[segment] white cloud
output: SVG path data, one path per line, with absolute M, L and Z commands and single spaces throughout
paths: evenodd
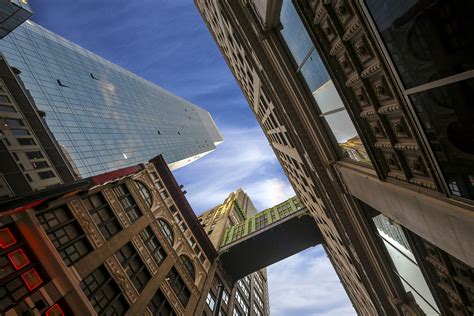
M 271 314 L 274 316 L 290 316 L 294 315 L 303 316 L 307 315 L 322 316 L 336 315 L 340 316 L 356 314 L 340 282 L 338 277 L 324 251 L 322 246 L 316 246 L 282 261 L 268 268 L 268 272 Z
M 269 207 L 276 205 L 286 200 L 295 195 L 294 191 L 288 182 L 276 177 L 274 178 L 269 178 L 249 185 L 244 187 L 244 189 L 251 198 L 253 202 L 257 205 L 265 205 Z
M 262 210 L 277 204 L 294 195 L 291 187 L 260 127 L 246 128 L 226 128 L 220 130 L 224 136 L 224 142 L 213 152 L 188 166 L 181 168 L 174 173 L 178 180 L 185 185 L 188 199 L 196 212 L 199 213 L 223 202 L 227 195 L 238 188 L 242 188 L 248 193 L 258 210 Z

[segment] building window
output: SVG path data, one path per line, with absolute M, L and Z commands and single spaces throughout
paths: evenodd
M 167 255 L 164 249 L 160 243 L 157 237 L 150 226 L 149 226 L 139 233 L 140 237 L 144 243 L 146 247 L 156 262 L 158 266 L 160 266 L 162 262 L 163 262 Z
M 183 219 L 180 214 L 176 212 L 177 213 L 174 213 L 175 222 L 177 223 L 180 229 L 183 233 L 185 232 L 187 228 L 186 224 L 185 224 Z
M 26 136 L 30 135 L 30 132 L 28 130 L 24 129 L 10 129 L 11 133 L 15 136 Z
M 123 315 L 128 310 L 129 305 L 115 281 L 103 265 L 101 266 L 83 279 L 80 284 L 81 288 L 90 301 L 96 312 L 100 315 Z
M 296 72 L 300 74 L 314 98 L 321 117 L 325 120 L 329 129 L 340 148 L 343 155 L 347 158 L 364 163 L 370 164 L 369 158 L 350 117 L 346 110 L 342 101 L 305 27 L 291 1 L 283 1 L 280 19 L 282 25 L 281 36 L 294 60 Z
M 145 264 L 134 247 L 131 243 L 128 243 L 118 251 L 115 254 L 130 280 L 131 280 L 138 292 L 141 292 L 151 278 L 151 275 L 147 268 Z
M 91 215 L 94 222 L 98 227 L 104 238 L 107 240 L 116 234 L 122 229 L 117 218 L 114 213 L 101 194 L 102 193 L 98 193 L 89 196 L 83 199 L 84 205 Z
M 404 93 L 409 97 L 428 142 L 443 174 L 448 188 L 452 195 L 474 200 L 474 132 L 472 103 L 474 84 L 473 76 L 466 73 L 474 68 L 473 56 L 474 52 L 473 36 L 463 30 L 474 29 L 474 20 L 466 16 L 466 12 L 472 12 L 472 3 L 468 1 L 428 0 L 401 1 L 396 3 L 392 1 L 365 0 L 366 6 L 372 17 L 388 54 L 403 83 Z
M 227 291 L 227 290 L 224 289 L 223 293 L 222 294 L 222 300 L 227 306 L 229 299 L 229 295 Z
M 154 296 L 152 298 L 147 307 L 151 312 L 152 315 L 167 316 L 175 316 L 176 314 L 173 309 L 171 305 L 166 298 L 160 289 L 158 289 Z
M 6 96 L 4 95 L 0 95 L 0 103 L 11 103 L 10 99 Z
M 167 280 L 183 306 L 186 306 L 188 302 L 191 295 L 190 291 L 189 291 L 180 275 L 179 275 L 177 271 L 173 266 L 169 272 L 166 279 Z
M 209 292 L 206 299 L 206 303 L 210 310 L 213 311 L 214 311 L 215 305 L 215 299 L 213 295 Z
M 158 219 L 157 221 L 161 230 L 165 237 L 172 246 L 174 243 L 174 235 L 172 229 L 167 222 L 161 219 Z
M 255 217 L 255 230 L 258 230 L 264 227 L 268 224 L 268 220 L 267 213 L 262 213 Z
M 17 140 L 19 144 L 23 146 L 27 146 L 36 145 L 36 142 L 31 138 L 18 138 Z
M 240 312 L 237 308 L 238 307 L 234 307 L 233 310 L 232 315 L 235 316 L 242 316 L 242 314 Z
M 242 293 L 246 296 L 244 297 L 249 298 L 249 291 L 247 285 L 242 282 L 242 280 L 240 280 L 237 282 L 239 287 L 242 291 Z
M 253 311 L 255 316 L 262 316 L 263 314 L 260 309 L 259 306 L 258 307 L 256 303 L 254 303 L 253 306 Z
M 182 255 L 181 254 L 180 258 L 185 268 L 193 280 L 195 279 L 195 268 L 193 263 L 189 257 Z
M 4 126 L 7 127 L 13 128 L 16 127 L 23 127 L 24 125 L 23 121 L 19 119 L 4 119 Z
M 376 229 L 377 234 L 380 240 L 393 264 L 395 275 L 399 278 L 402 285 L 406 292 L 411 294 L 418 305 L 427 315 L 439 315 L 439 310 L 429 288 L 419 267 L 416 259 L 407 240 L 402 227 L 383 215 L 379 214 L 371 219 Z M 370 206 L 363 204 L 367 209 Z M 372 215 L 375 211 L 371 210 Z
M 27 158 L 31 160 L 36 159 L 40 159 L 44 158 L 43 154 L 39 151 L 33 151 L 31 152 L 26 152 Z
M 141 216 L 142 216 L 142 213 L 139 207 L 136 203 L 133 197 L 125 184 L 120 184 L 114 187 L 113 188 L 113 189 L 117 196 L 121 204 L 129 218 L 131 222 L 133 222 Z
M 151 207 L 152 205 L 152 195 L 147 186 L 142 183 L 138 181 L 135 181 L 136 184 L 138 188 L 139 192 L 141 196 L 145 201 L 148 206 Z
M 38 176 L 43 180 L 51 178 L 54 178 L 55 176 L 54 172 L 50 171 L 44 171 L 42 172 L 38 172 Z
M 50 167 L 48 163 L 49 162 L 43 161 L 39 161 L 37 162 L 32 162 L 32 166 L 36 169 L 42 169 Z
M 247 304 L 240 294 L 241 293 L 237 290 L 235 293 L 235 297 L 237 302 L 242 309 L 245 315 L 247 315 L 249 310 Z
M 84 256 L 89 253 L 92 249 L 91 245 L 87 239 L 83 230 L 77 221 L 66 206 L 51 210 L 40 211 L 35 214 L 39 222 L 66 265 L 70 266 Z

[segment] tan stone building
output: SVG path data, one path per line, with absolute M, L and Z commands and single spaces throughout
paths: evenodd
M 418 314 L 469 315 L 474 312 L 473 273 L 474 257 L 474 220 L 472 200 L 474 196 L 473 111 L 470 105 L 473 77 L 472 36 L 464 36 L 474 22 L 465 12 L 472 12 L 472 4 L 465 1 L 423 1 L 274 0 L 194 0 L 300 199 L 312 213 L 325 240 L 325 248 L 357 312 L 363 315 L 389 315 Z
M 228 315 L 237 316 L 244 315 L 261 316 L 270 314 L 269 301 L 268 285 L 266 269 L 262 269 L 250 274 L 239 280 L 235 285 L 228 279 L 220 261 L 217 261 L 215 265 L 215 276 L 208 282 L 209 293 L 206 299 L 206 303 L 203 307 L 203 315 L 213 315 L 216 305 L 219 300 L 219 285 L 224 286 L 220 303 L 219 315 Z M 215 248 L 219 251 L 221 245 L 223 241 L 226 229 L 242 222 L 247 218 L 255 215 L 257 211 L 248 195 L 242 189 L 238 189 L 234 192 L 231 192 L 223 203 L 205 212 L 198 217 L 199 220 Z M 246 260 L 244 257 L 239 260 Z
M 38 315 L 195 315 L 211 267 L 217 256 L 215 249 L 202 228 L 167 166 L 163 158 L 159 156 L 147 164 L 118 170 L 77 182 L 73 190 L 48 195 L 41 191 L 37 197 L 29 196 L 27 201 L 38 205 L 8 217 L 1 217 L 0 236 L 1 283 L 0 292 L 0 314 L 12 316 L 28 312 Z

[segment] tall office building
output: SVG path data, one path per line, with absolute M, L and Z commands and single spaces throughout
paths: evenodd
M 473 77 L 473 37 L 467 30 L 473 29 L 473 20 L 468 16 L 473 8 L 470 1 L 427 1 L 267 0 L 194 0 L 301 201 L 310 210 L 324 239 L 325 248 L 357 312 L 362 315 L 471 315 L 474 311 L 474 295 L 472 288 L 474 257 L 474 222 L 472 197 L 473 179 L 472 131 L 474 110 L 470 106 Z
M 199 158 L 215 149 L 216 144 L 222 142 L 222 137 L 208 112 L 176 96 L 154 84 L 84 49 L 30 21 L 27 21 L 0 40 L 0 51 L 14 70 L 20 77 L 39 110 L 43 113 L 46 122 L 62 149 L 69 158 L 81 177 L 85 177 L 131 165 L 144 162 L 158 154 L 163 154 L 172 169 L 181 167 Z
M 249 315 L 256 316 L 269 315 L 269 303 L 268 286 L 266 268 L 252 273 L 237 281 L 235 285 L 226 278 L 225 271 L 222 266 L 216 265 L 215 273 L 211 283 L 209 285 L 209 293 L 206 302 L 207 303 L 203 308 L 203 315 L 213 315 L 215 304 L 219 298 L 218 284 L 223 286 L 223 292 L 220 301 L 221 303 L 219 312 L 223 315 Z M 198 218 L 217 251 L 221 248 L 227 229 L 242 222 L 256 214 L 256 209 L 248 195 L 242 189 L 238 189 L 234 192 L 231 192 L 223 203 L 201 214 Z

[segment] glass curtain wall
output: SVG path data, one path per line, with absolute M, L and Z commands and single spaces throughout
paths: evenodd
M 440 315 L 439 310 L 414 256 L 407 240 L 405 234 L 400 226 L 381 214 L 372 218 L 372 220 L 375 225 L 378 235 L 384 246 L 393 264 L 394 272 L 400 280 L 407 294 L 413 298 L 426 315 Z
M 324 119 L 342 151 L 344 156 L 353 160 L 370 164 L 369 158 L 357 132 L 331 79 L 300 18 L 291 0 L 284 0 L 280 16 L 280 21 L 283 27 L 281 31 L 281 36 L 293 58 L 296 68 L 296 72 L 302 76 L 307 86 L 312 93 L 317 105 L 320 115 Z
M 394 67 L 397 71 L 403 86 L 404 92 L 410 100 L 417 115 L 425 135 L 437 160 L 451 194 L 474 200 L 474 110 L 472 104 L 474 96 L 474 20 L 471 15 L 474 10 L 474 1 L 457 0 L 363 0 L 372 17 Z

